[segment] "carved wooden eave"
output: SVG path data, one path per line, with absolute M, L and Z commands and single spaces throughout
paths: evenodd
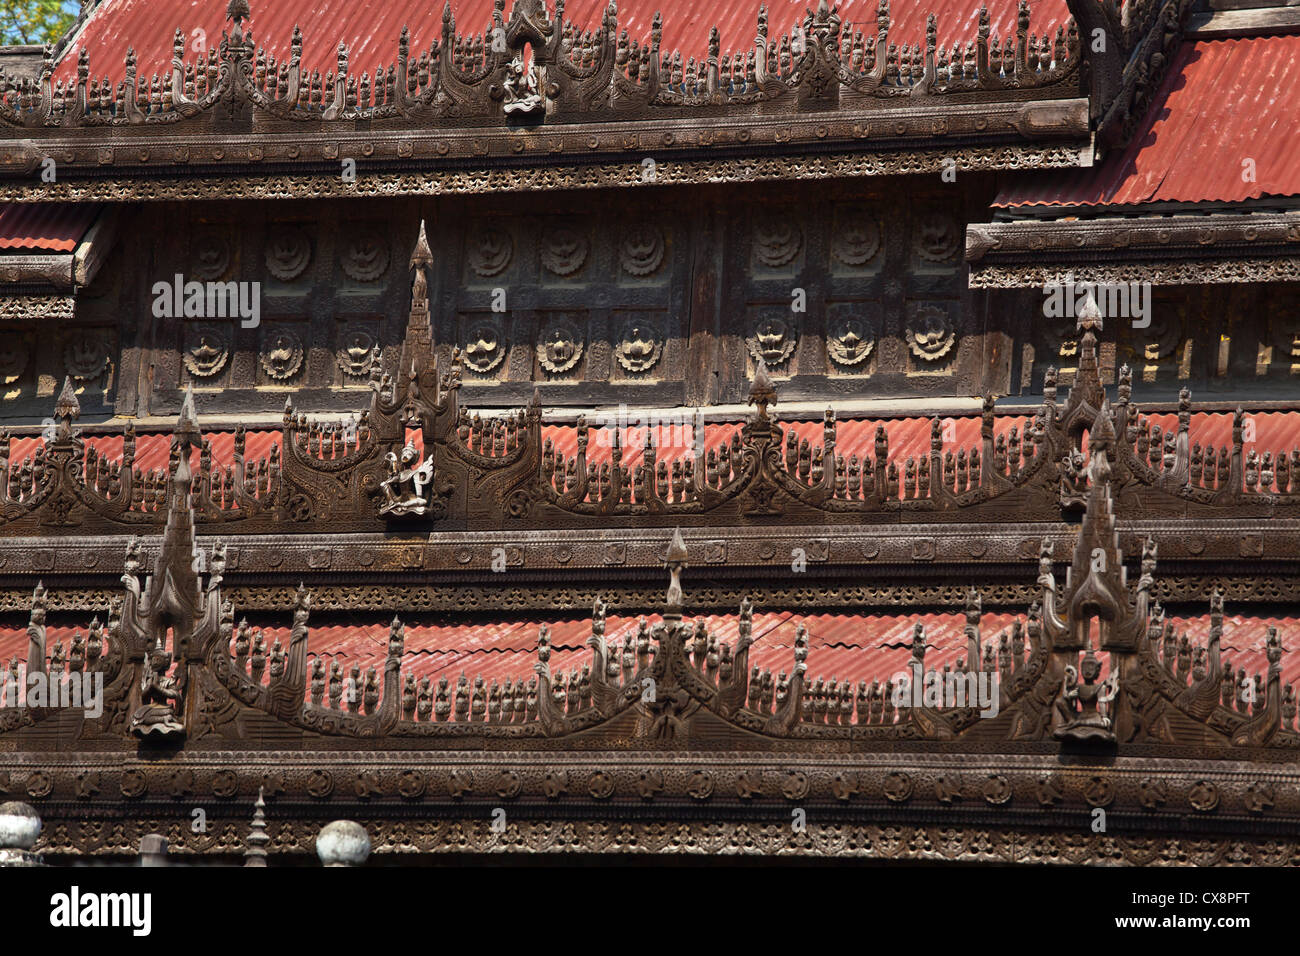
M 1094 330 L 1087 330 L 1080 343 L 1080 368 L 1065 404 L 1058 404 L 1054 372 L 1040 407 L 1022 429 L 997 434 L 994 401 L 987 396 L 981 414 L 979 443 L 966 448 L 944 440 L 940 417 L 932 418 L 929 454 L 893 457 L 883 425 L 862 460 L 838 451 L 834 409 L 826 410 L 819 445 L 782 426 L 770 409 L 778 394 L 765 372 L 755 383 L 755 412 L 730 442 L 661 459 L 651 440 L 642 464 L 625 468 L 616 428 L 608 462 L 594 453 L 592 429 L 580 418 L 574 455 L 561 454 L 543 437 L 541 401 L 500 417 L 473 415 L 460 405 L 462 354 L 441 369 L 434 358 L 426 275 L 431 258 L 422 238 L 412 259 L 412 296 L 404 344 L 394 370 L 371 369 L 371 400 L 351 432 L 338 421 L 312 421 L 286 401 L 280 442 L 260 461 L 245 460 L 243 428 L 236 430 L 232 466 L 214 469 L 209 452 L 196 456 L 195 508 L 210 532 L 236 536 L 301 534 L 426 535 L 431 531 L 499 534 L 508 540 L 525 531 L 585 530 L 594 534 L 655 527 L 764 528 L 820 525 L 847 529 L 922 524 L 999 526 L 1008 521 L 1058 523 L 1071 501 L 1069 461 L 1101 405 Z M 1118 440 L 1112 463 L 1116 486 L 1141 517 L 1272 522 L 1300 519 L 1300 448 L 1262 456 L 1242 441 L 1244 410 L 1236 410 L 1232 448 L 1202 450 L 1191 428 L 1191 392 L 1179 396 L 1179 428 L 1153 445 L 1125 367 L 1113 403 Z M 10 435 L 0 434 L 0 534 L 11 539 L 147 533 L 164 522 L 164 475 L 141 472 L 135 465 L 136 432 L 127 426 L 120 461 L 101 457 L 57 405 L 58 436 L 21 464 L 10 464 Z M 419 427 L 432 478 L 415 489 L 396 465 L 410 427 Z M 185 447 L 204 447 L 192 415 L 183 415 L 172 440 L 173 461 Z
M 14 317 L 70 317 L 72 298 L 65 296 L 34 297 L 31 293 L 69 291 L 73 293 L 89 284 L 98 273 L 116 240 L 120 212 L 109 206 L 102 211 L 73 251 L 66 253 L 0 255 L 0 322 L 8 312 Z
M 1145 282 L 1161 285 L 1297 281 L 1300 277 L 1300 213 L 1236 213 L 1155 215 L 1047 221 L 1026 220 L 969 224 L 966 233 L 966 258 L 970 268 L 969 285 L 973 288 L 1021 288 L 1068 282 L 1126 283 Z
M 0 296 L 0 323 L 10 320 L 29 320 L 64 321 L 73 318 L 75 306 L 75 297 L 71 295 L 32 294 L 25 291 L 11 291 L 6 288 Z
M 1090 57 L 1089 92 L 1099 152 L 1122 148 L 1132 136 L 1138 123 L 1146 113 L 1182 39 L 1194 5 L 1193 0 L 1146 0 L 1125 4 L 1108 0 L 1070 0 L 1070 8 L 1082 37 L 1103 41 Z
M 660 620 L 646 634 L 653 648 L 625 648 L 620 665 L 603 637 L 606 605 L 598 600 L 591 612 L 590 683 L 575 697 L 551 692 L 550 645 L 542 629 L 527 706 L 481 710 L 481 685 L 472 716 L 458 686 L 454 718 L 446 680 L 436 690 L 402 679 L 403 624 L 393 619 L 380 679 L 371 668 L 365 703 L 324 702 L 323 670 L 305 671 L 311 595 L 300 587 L 294 598 L 291 645 L 273 650 L 270 684 L 247 658 L 248 630 L 223 592 L 226 551 L 218 544 L 207 563 L 195 560 L 194 517 L 183 461 L 175 477 L 154 574 L 142 584 L 141 544 L 128 547 L 120 599 L 92 624 L 70 667 L 104 675 L 104 715 L 92 718 L 79 708 L 0 708 L 0 790 L 34 802 L 46 823 L 43 849 L 55 855 L 109 853 L 139 826 L 183 827 L 194 800 L 208 808 L 208 832 L 177 836 L 179 853 L 227 853 L 241 848 L 234 822 L 258 792 L 265 795 L 281 852 L 301 847 L 324 816 L 361 815 L 407 852 L 742 852 L 756 840 L 773 851 L 925 859 L 922 847 L 900 852 L 896 833 L 915 830 L 925 842 L 938 813 L 944 825 L 936 858 L 1035 861 L 1034 842 L 1063 838 L 1076 849 L 1070 861 L 1152 862 L 1152 848 L 1176 837 L 1189 845 L 1163 862 L 1292 860 L 1300 811 L 1299 735 L 1281 701 L 1281 645 L 1270 632 L 1265 697 L 1250 709 L 1230 703 L 1218 650 L 1227 623 L 1220 594 L 1211 593 L 1209 647 L 1190 676 L 1175 662 L 1162 613 L 1149 602 L 1158 548 L 1143 546 L 1139 581 L 1129 584 L 1114 538 L 1114 489 L 1106 455 L 1113 410 L 1104 401 L 1094 420 L 1099 446 L 1088 470 L 1087 507 L 1063 585 L 1044 556 L 1039 567 L 1039 596 L 1011 644 L 981 632 L 981 602 L 966 600 L 970 659 L 1002 673 L 1001 711 L 984 719 L 969 705 L 880 710 L 881 689 L 862 685 L 828 716 L 822 682 L 804 679 L 815 660 L 801 635 L 772 701 L 748 675 L 751 605 L 742 602 L 730 676 L 706 662 L 700 631 L 682 620 L 683 573 L 695 560 L 679 534 L 662 541 L 670 578 Z M 1097 615 L 1119 697 L 1109 712 L 1110 750 L 1077 750 L 1063 736 L 1073 711 L 1060 705 L 1061 674 L 1089 642 L 1088 618 Z M 124 731 L 148 649 L 170 627 L 186 734 L 183 743 L 135 747 Z M 29 658 L 45 662 L 46 593 L 39 585 L 32 599 Z M 1098 807 L 1125 823 L 1122 840 L 1080 836 Z M 803 809 L 817 826 L 809 837 L 761 836 L 773 825 L 787 830 L 791 809 Z M 494 842 L 482 828 L 499 806 L 507 806 L 515 835 Z M 615 839 L 606 820 L 632 806 L 636 820 Z M 919 629 L 912 656 L 924 668 L 925 636 Z
M 754 48 L 720 58 L 717 32 L 698 68 L 659 48 L 659 26 L 642 46 L 620 35 L 613 3 L 581 50 L 567 39 L 562 10 L 550 14 L 539 1 L 496 13 L 505 50 L 478 43 L 472 64 L 448 10 L 441 40 L 421 57 L 410 51 L 404 34 L 386 86 L 371 104 L 368 76 L 358 85 L 342 47 L 332 84 L 299 78 L 300 34 L 279 79 L 238 16 L 209 60 L 187 63 L 180 31 L 169 80 L 148 84 L 129 57 L 120 97 L 99 87 L 83 54 L 75 83 L 54 85 L 51 58 L 38 85 L 22 81 L 0 93 L 2 198 L 13 201 L 184 198 L 199 184 L 205 196 L 358 195 L 566 186 L 614 185 L 923 172 L 955 163 L 960 171 L 1088 165 L 1091 161 L 1089 103 L 1081 88 L 1082 51 L 1072 22 L 1041 42 L 1030 30 L 1028 6 L 1022 3 L 1014 38 L 991 45 L 986 10 L 975 39 L 952 55 L 937 43 L 936 19 L 931 15 L 925 49 L 897 51 L 889 41 L 888 2 L 881 4 L 878 37 L 842 34 L 839 13 L 824 3 L 803 22 L 804 48 L 791 53 L 789 37 L 768 39 L 765 10 L 760 12 Z M 502 109 L 512 59 L 529 43 L 544 77 L 532 119 L 521 121 Z M 31 183 L 31 173 L 47 155 L 59 162 L 58 183 Z M 339 161 L 357 161 L 357 183 L 339 183 Z M 549 31 L 543 44 L 521 25 L 535 20 Z M 652 178 L 643 174 L 646 157 L 660 165 Z

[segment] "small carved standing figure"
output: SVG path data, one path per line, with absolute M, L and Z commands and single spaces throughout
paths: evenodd
M 131 717 L 130 732 L 139 738 L 158 737 L 166 738 L 185 734 L 185 728 L 178 718 L 176 710 L 182 700 L 175 678 L 168 676 L 167 672 L 172 662 L 160 639 L 154 650 L 146 656 L 141 683 L 141 705 Z
M 1096 740 L 1113 741 L 1116 737 L 1111 729 L 1112 720 L 1100 712 L 1099 706 L 1111 702 L 1117 695 L 1116 675 L 1112 674 L 1104 683 L 1096 684 L 1100 675 L 1101 665 L 1090 646 L 1084 656 L 1079 672 L 1067 664 L 1061 692 L 1057 702 L 1057 711 L 1060 722 L 1054 732 L 1056 739 L 1081 741 Z

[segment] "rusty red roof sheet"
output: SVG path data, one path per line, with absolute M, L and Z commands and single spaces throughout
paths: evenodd
M 1300 127 L 1300 98 L 1294 94 L 1300 83 L 1300 34 L 1207 40 L 1183 45 L 1130 144 L 1091 169 L 1062 170 L 1016 177 L 1003 188 L 993 205 L 1002 208 L 1033 206 L 1111 206 L 1153 203 L 1240 202 L 1270 196 L 1300 195 L 1300 156 L 1294 148 L 1295 133 Z
M 0 249 L 52 252 L 71 252 L 76 248 L 97 216 L 100 208 L 99 204 L 17 203 L 0 206 Z
M 321 0 L 308 4 L 271 0 L 252 0 L 250 21 L 255 42 L 279 60 L 287 58 L 294 27 L 300 25 L 303 35 L 303 70 L 337 70 L 337 46 L 341 40 L 349 48 L 351 72 L 370 71 L 395 61 L 401 28 L 409 27 L 412 54 L 422 53 L 441 39 L 441 4 L 408 0 L 363 3 L 356 0 Z M 56 79 L 74 80 L 77 49 L 88 49 L 91 76 L 122 79 L 127 48 L 136 50 L 140 76 L 169 75 L 175 29 L 183 30 L 191 47 L 202 36 L 207 47 L 215 49 L 226 26 L 226 0 L 106 0 L 91 15 L 83 30 L 63 52 Z M 637 40 L 648 38 L 655 11 L 663 13 L 662 50 L 680 49 L 685 58 L 706 56 L 710 27 L 719 27 L 722 53 L 753 48 L 760 0 L 731 0 L 702 6 L 686 0 L 626 0 L 618 8 L 618 27 Z M 939 44 L 949 46 L 975 37 L 981 0 L 894 0 L 890 10 L 892 43 L 924 43 L 927 15 L 936 12 Z M 458 33 L 477 34 L 491 26 L 492 0 L 452 0 Z M 1029 0 L 1032 32 L 1041 35 L 1056 31 L 1069 17 L 1065 0 Z M 811 0 L 767 0 L 771 36 L 780 37 L 805 16 Z M 843 0 L 838 5 L 841 20 L 870 36 L 876 33 L 877 0 Z M 574 0 L 565 7 L 566 20 L 583 29 L 598 29 L 607 0 Z M 987 0 L 992 32 L 1000 36 L 1014 34 L 1018 0 Z M 548 11 L 553 15 L 554 1 L 548 0 Z

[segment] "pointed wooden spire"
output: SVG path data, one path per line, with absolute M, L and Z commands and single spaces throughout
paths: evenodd
M 71 425 L 80 415 L 80 405 L 71 376 L 67 376 L 55 404 L 55 417 L 59 424 L 57 435 L 57 440 L 63 440 L 71 436 Z
M 757 407 L 759 420 L 767 420 L 767 407 L 776 403 L 777 398 L 775 388 L 768 374 L 765 362 L 759 358 L 751 386 L 748 403 Z
M 421 268 L 426 268 L 433 263 L 432 253 L 427 238 L 425 221 L 421 220 L 417 242 L 412 253 L 410 264 L 410 269 Z
M 248 837 L 246 838 L 245 867 L 267 867 L 267 853 L 265 847 L 270 842 L 270 838 L 266 831 L 265 816 L 264 788 L 260 787 L 254 806 L 254 812 Z
M 666 596 L 666 603 L 669 608 L 680 609 L 683 601 L 683 596 L 680 581 L 681 572 L 687 567 L 688 552 L 679 527 L 675 529 L 665 559 L 665 565 L 670 575 L 670 581 Z

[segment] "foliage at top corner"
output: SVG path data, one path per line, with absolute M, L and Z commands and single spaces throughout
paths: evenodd
M 73 25 L 80 9 L 80 3 L 67 0 L 0 0 L 0 45 L 40 44 L 57 42 Z

